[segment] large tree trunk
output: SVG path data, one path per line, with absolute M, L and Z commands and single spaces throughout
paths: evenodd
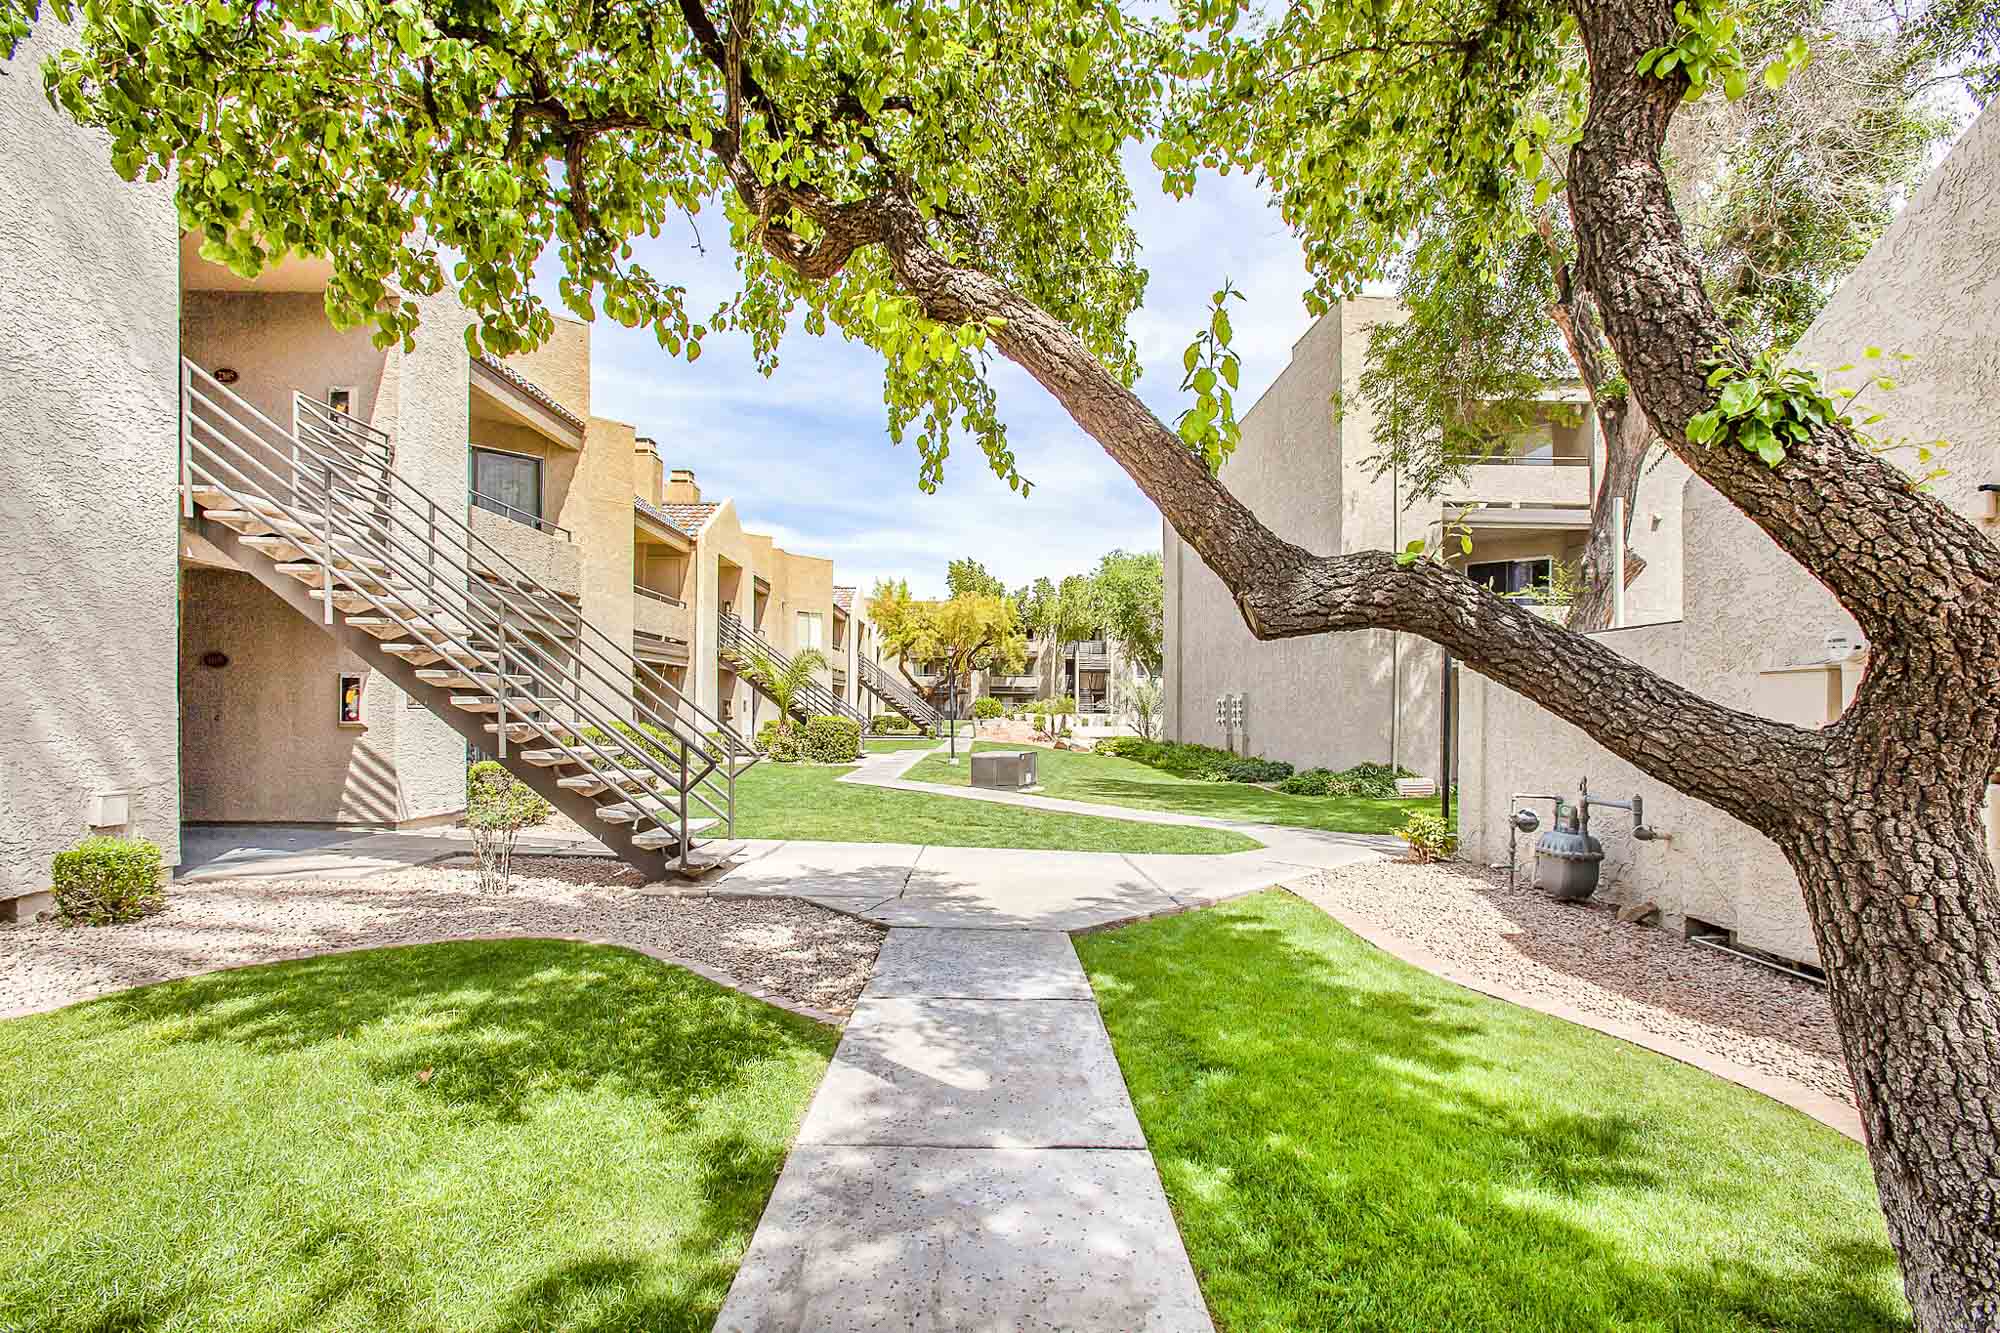
M 1933 1332 L 2000 1327 L 2000 897 L 1983 845 L 1978 813 L 1994 764 L 2000 712 L 2000 552 L 1962 517 L 1920 497 L 1901 474 L 1835 431 L 1821 431 L 1774 468 L 1729 443 L 1704 450 L 1686 441 L 1687 420 L 1713 402 L 1705 361 L 1729 341 L 1681 235 L 1658 157 L 1683 84 L 1635 74 L 1640 55 L 1674 39 L 1674 16 L 1660 0 L 1577 0 L 1578 20 L 1591 64 L 1591 112 L 1572 157 L 1568 188 L 1579 241 L 1581 279 L 1596 299 L 1607 336 L 1658 436 L 1833 592 L 1871 641 L 1870 667 L 1857 700 L 1827 731 L 1820 766 L 1796 775 L 1797 793 L 1747 820 L 1777 841 L 1798 870 L 1826 968 L 1886 1217 L 1919 1327 Z
M 1901 1262 L 1906 1292 L 1923 1330 L 1992 1330 L 2000 1307 L 2000 1164 L 2000 1040 L 1995 1034 L 1993 996 L 2000 991 L 2000 907 L 1979 813 L 1914 783 L 1895 790 L 1860 790 L 1830 817 L 1805 824 L 1784 848 L 1802 883 L 1828 978 L 1832 1003 L 1867 1136 L 1881 1204 Z
M 1577 592 L 1566 619 L 1567 627 L 1582 632 L 1611 627 L 1615 602 L 1613 594 L 1616 546 L 1625 545 L 1624 581 L 1628 586 L 1646 566 L 1643 556 L 1629 548 L 1637 491 L 1656 438 L 1642 413 L 1613 398 L 1598 412 L 1605 440 L 1605 463 L 1593 501 L 1592 524 L 1579 571 Z M 1622 500 L 1622 520 L 1614 522 L 1615 500 Z

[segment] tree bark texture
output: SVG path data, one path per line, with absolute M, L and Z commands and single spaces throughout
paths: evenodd
M 1555 625 L 1430 561 L 1406 565 L 1385 551 L 1320 556 L 1281 539 L 1218 482 L 1186 446 L 1058 320 L 990 274 L 939 255 L 915 206 L 894 193 L 837 205 L 798 187 L 760 187 L 747 167 L 734 173 L 749 208 L 769 217 L 772 193 L 821 224 L 810 245 L 778 226 L 762 233 L 765 249 L 807 277 L 830 276 L 861 245 L 883 245 L 902 285 L 932 319 L 1001 321 L 994 344 L 1046 388 L 1137 484 L 1231 592 L 1250 630 L 1261 640 L 1367 627 L 1413 632 L 1446 647 L 1461 663 L 1539 703 L 1661 783 L 1706 802 L 1773 838 L 1797 870 L 1816 932 L 1887 1218 L 1921 1330 L 1995 1329 L 2000 1285 L 2000 899 L 1977 811 L 2000 747 L 2000 551 L 1964 518 L 1911 488 L 1906 477 L 1837 429 L 1822 429 L 1774 469 L 1733 444 L 1700 449 L 1685 440 L 1686 422 L 1715 401 L 1705 377 L 1712 357 L 1732 355 L 1672 206 L 1658 155 L 1685 83 L 1637 75 L 1637 58 L 1676 35 L 1670 0 L 1572 0 L 1590 61 L 1591 109 L 1567 181 L 1579 250 L 1577 282 L 1589 294 L 1649 430 L 1821 582 L 1858 621 L 1872 648 L 1859 696 L 1836 723 L 1815 732 L 1724 707 L 1636 665 L 1592 637 Z
M 1624 580 L 1627 586 L 1643 571 L 1645 560 L 1629 546 L 1637 492 L 1656 438 L 1643 414 L 1617 399 L 1607 399 L 1597 415 L 1605 443 L 1605 462 L 1593 500 L 1592 523 L 1579 571 L 1577 592 L 1566 619 L 1568 629 L 1588 632 L 1611 627 L 1615 602 L 1613 595 L 1616 545 L 1625 544 Z M 1623 500 L 1622 510 L 1612 501 Z

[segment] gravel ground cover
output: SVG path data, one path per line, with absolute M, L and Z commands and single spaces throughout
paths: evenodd
M 1665 930 L 1619 923 L 1613 905 L 1559 903 L 1531 887 L 1509 888 L 1504 874 L 1469 867 L 1388 862 L 1330 870 L 1292 885 L 1300 897 L 1342 915 L 1351 915 L 1417 946 L 1472 976 L 1539 994 L 1591 1014 L 1623 1020 L 1849 1103 L 1854 1100 L 1827 997 L 1818 987 L 1692 944 Z
M 182 884 L 170 890 L 167 910 L 136 925 L 93 928 L 46 924 L 0 927 L 0 1017 L 50 1008 L 120 989 L 230 967 L 328 951 L 400 944 L 443 937 L 518 934 L 581 937 L 655 949 L 834 1015 L 847 1015 L 866 982 L 884 932 L 852 918 L 798 901 L 640 897 L 638 873 L 616 862 L 591 858 L 532 858 L 517 861 L 509 893 L 481 894 L 470 858 L 357 879 L 242 879 Z

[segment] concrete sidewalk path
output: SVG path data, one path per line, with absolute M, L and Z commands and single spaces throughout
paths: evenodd
M 807 1117 L 715 1327 L 719 1330 L 948 1333 L 1040 1329 L 1203 1333 L 1213 1329 L 1088 984 L 1067 935 L 1056 929 L 893 928 Z

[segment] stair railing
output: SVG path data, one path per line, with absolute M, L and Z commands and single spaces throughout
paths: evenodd
M 182 473 L 189 485 L 184 505 L 192 513 L 194 483 L 205 483 L 238 501 L 251 494 L 307 535 L 300 548 L 319 540 L 326 615 L 341 584 L 413 640 L 451 663 L 494 700 L 498 747 L 504 758 L 510 739 L 510 722 L 519 721 L 597 776 L 647 769 L 677 793 L 682 860 L 688 851 L 687 812 L 690 794 L 715 809 L 695 788 L 718 766 L 709 747 L 698 747 L 706 763 L 690 774 L 687 740 L 676 726 L 667 732 L 681 747 L 672 770 L 651 752 L 643 737 L 619 740 L 621 715 L 632 707 L 631 684 L 605 691 L 603 674 L 585 663 L 598 686 L 572 678 L 572 695 L 559 700 L 576 714 L 561 725 L 577 734 L 558 738 L 534 711 L 509 718 L 514 661 L 541 664 L 550 680 L 562 679 L 571 669 L 532 640 L 507 641 L 510 606 L 480 579 L 446 580 L 440 588 L 435 566 L 445 552 L 420 538 L 412 555 L 408 519 L 380 500 L 371 514 L 347 492 L 350 487 L 395 499 L 392 471 L 343 444 L 335 458 L 292 436 L 190 363 L 183 363 Z M 390 585 L 393 574 L 409 587 L 429 589 L 434 606 L 427 612 L 404 615 L 391 593 L 378 596 L 369 584 Z M 660 807 L 620 780 L 606 783 L 647 820 L 666 826 Z M 338 567 L 343 543 L 386 571 L 357 577 Z M 502 650 L 496 655 L 479 646 L 481 629 L 496 636 Z M 594 729 L 620 753 L 616 759 L 589 734 Z M 455 636 L 444 624 L 445 615 L 457 615 L 462 626 Z M 470 657 L 476 670 L 466 673 L 462 659 Z M 490 686 L 475 672 L 485 667 Z
M 720 612 L 718 619 L 718 641 L 720 649 L 744 657 L 753 652 L 768 659 L 781 668 L 790 666 L 791 659 L 772 645 L 760 634 L 743 623 L 740 618 L 729 612 Z M 802 693 L 806 702 L 817 711 L 815 715 L 829 715 L 853 720 L 866 729 L 868 719 L 858 710 L 836 695 L 816 679 L 809 679 Z
M 879 665 L 865 658 L 861 658 L 859 675 L 864 686 L 895 704 L 913 722 L 934 727 L 941 723 L 942 718 L 935 708 Z

